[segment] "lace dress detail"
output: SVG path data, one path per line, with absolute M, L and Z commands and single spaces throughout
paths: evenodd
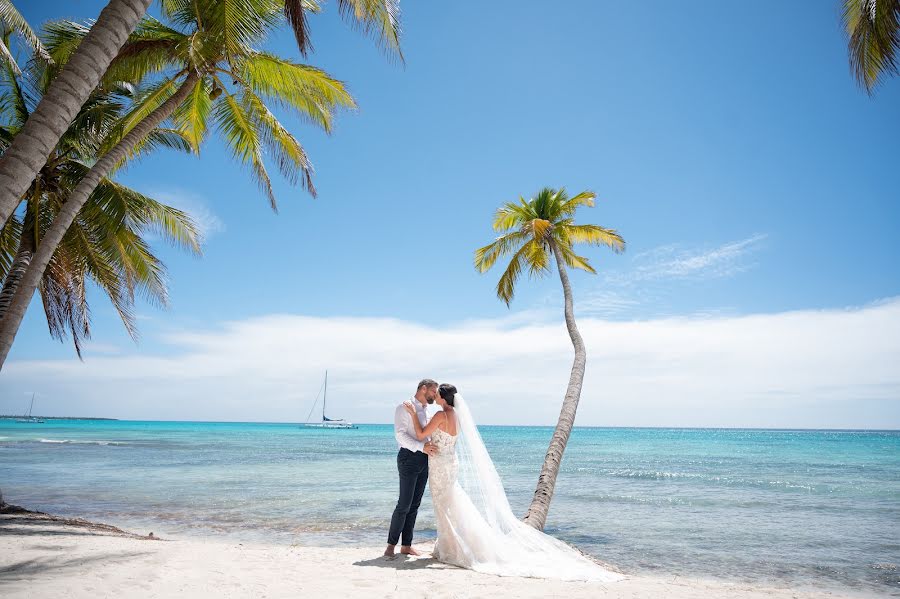
M 441 561 L 464 567 L 467 567 L 460 551 L 451 541 L 452 522 L 450 520 L 450 510 L 451 498 L 457 481 L 458 471 L 458 459 L 456 453 L 456 444 L 457 436 L 450 434 L 438 428 L 432 435 L 431 442 L 438 448 L 439 454 L 429 457 L 429 483 L 437 524 L 438 536 L 433 553 L 435 558 Z

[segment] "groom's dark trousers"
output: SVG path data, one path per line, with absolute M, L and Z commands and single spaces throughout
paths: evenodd
M 399 475 L 399 498 L 392 516 L 388 539 L 388 545 L 396 545 L 402 536 L 402 546 L 410 546 L 412 542 L 414 529 L 417 515 L 428 479 L 428 455 L 422 452 L 414 452 L 402 447 L 397 454 L 397 463 Z

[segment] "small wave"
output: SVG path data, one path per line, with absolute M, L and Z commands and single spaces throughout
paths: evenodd
M 686 479 L 729 486 L 772 487 L 813 492 L 825 491 L 832 492 L 836 487 L 825 485 L 804 484 L 785 480 L 749 479 L 724 475 L 677 472 L 653 471 L 622 469 L 608 471 L 613 476 L 623 478 L 629 478 L 649 480 L 661 480 Z
M 73 440 L 65 439 L 61 440 L 55 439 L 39 439 L 38 441 L 41 443 L 68 444 L 77 444 L 100 445 L 106 446 L 107 445 L 112 445 L 116 446 L 125 445 L 125 443 L 102 440 Z

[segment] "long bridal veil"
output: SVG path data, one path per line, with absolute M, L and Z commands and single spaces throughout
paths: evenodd
M 448 509 L 454 536 L 459 539 L 460 550 L 464 552 L 468 566 L 476 570 L 499 575 L 563 579 L 571 580 L 612 581 L 622 579 L 622 575 L 604 568 L 570 546 L 525 524 L 513 514 L 499 476 L 478 431 L 466 401 L 457 393 L 454 398 L 458 432 L 456 445 L 459 464 L 458 483 Z

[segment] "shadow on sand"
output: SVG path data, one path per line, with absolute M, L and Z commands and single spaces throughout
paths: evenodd
M 433 570 L 442 569 L 457 569 L 457 567 L 442 563 L 430 557 L 411 557 L 403 555 L 398 555 L 391 558 L 380 556 L 367 560 L 358 561 L 353 563 L 354 566 L 373 567 L 387 568 L 398 570 L 410 570 L 429 569 Z

